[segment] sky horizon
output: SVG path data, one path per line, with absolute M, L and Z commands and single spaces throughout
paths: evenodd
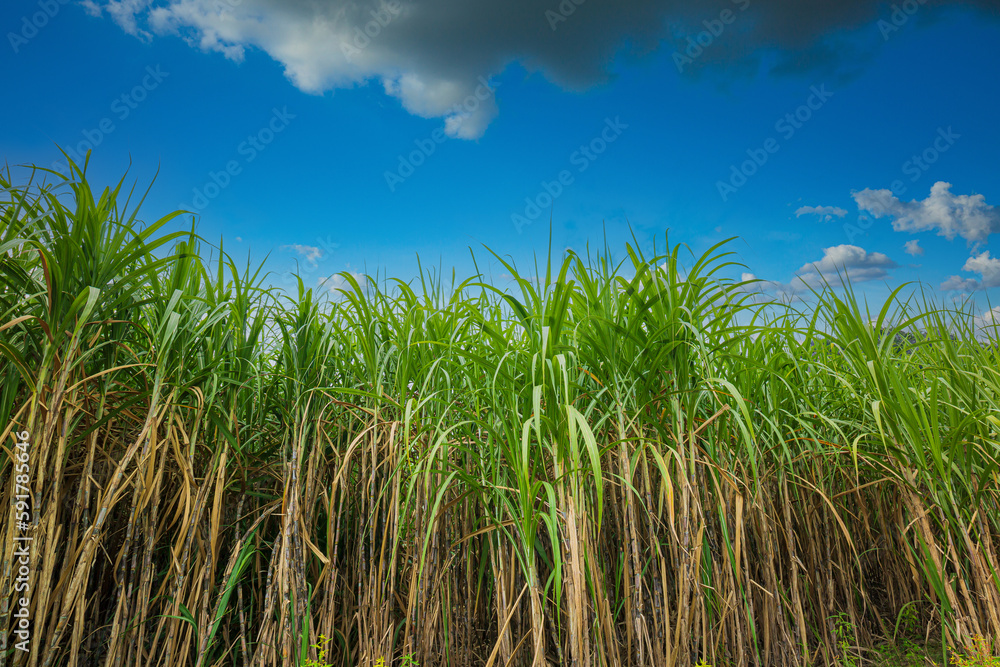
M 1000 98 L 1000 2 L 822 2 L 806 8 L 786 0 L 616 4 L 592 0 L 494 3 L 302 0 L 13 0 L 0 8 L 6 83 L 14 99 L 0 110 L 4 163 L 64 169 L 57 145 L 79 159 L 90 149 L 92 184 L 115 184 L 126 171 L 142 190 L 159 171 L 141 217 L 150 221 L 181 207 L 196 213 L 199 234 L 235 255 L 263 261 L 282 287 L 296 266 L 310 288 L 336 287 L 343 270 L 410 279 L 420 263 L 471 275 L 470 246 L 488 276 L 501 281 L 505 271 L 482 246 L 525 266 L 547 251 L 551 221 L 554 249 L 608 246 L 618 260 L 634 237 L 645 250 L 668 235 L 699 254 L 726 237 L 742 268 L 732 278 L 758 278 L 767 294 L 795 299 L 838 270 L 875 301 L 903 282 L 919 281 L 942 301 L 972 298 L 980 308 L 995 304 L 1000 278 L 997 102 Z M 170 229 L 189 228 L 191 216 L 181 216 Z

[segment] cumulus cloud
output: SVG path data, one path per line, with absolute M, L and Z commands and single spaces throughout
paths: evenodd
M 883 253 L 869 252 L 858 246 L 844 244 L 823 249 L 823 258 L 804 264 L 796 273 L 793 279 L 787 283 L 769 280 L 759 280 L 753 273 L 742 273 L 741 281 L 760 281 L 743 288 L 749 291 L 762 291 L 770 293 L 785 301 L 795 300 L 802 294 L 821 287 L 826 283 L 837 285 L 841 277 L 853 283 L 857 283 L 887 278 L 889 270 L 898 267 L 897 263 Z
M 979 273 L 982 277 L 982 284 L 984 288 L 990 288 L 1000 286 L 1000 258 L 992 258 L 989 251 L 985 251 L 977 256 L 971 257 L 967 260 L 963 268 L 964 271 Z
M 962 271 L 980 274 L 980 279 L 965 278 L 955 275 L 951 276 L 941 285 L 941 289 L 947 291 L 957 291 L 968 292 L 1000 286 L 1000 258 L 991 257 L 989 251 L 985 251 L 977 255 L 971 257 L 965 262 Z
M 807 284 L 816 285 L 821 284 L 824 280 L 832 282 L 837 280 L 838 274 L 847 278 L 852 282 L 863 282 L 887 278 L 889 269 L 896 268 L 897 264 L 883 253 L 874 252 L 870 253 L 858 246 L 843 244 L 823 249 L 823 258 L 815 262 L 805 264 L 797 273 L 797 279 Z
M 927 199 L 903 202 L 886 189 L 878 190 L 866 189 L 852 194 L 858 207 L 878 218 L 885 216 L 892 218 L 893 230 L 911 232 L 934 231 L 950 240 L 958 236 L 973 244 L 985 243 L 991 234 L 1000 233 L 1000 211 L 993 206 L 987 204 L 983 195 L 956 195 L 951 192 L 951 183 L 938 181 L 932 187 Z
M 979 281 L 969 278 L 963 278 L 957 275 L 953 275 L 941 284 L 941 290 L 948 291 L 971 292 L 977 290 L 980 286 Z
M 925 250 L 919 244 L 919 240 L 913 239 L 914 240 L 907 241 L 904 245 L 904 252 L 912 256 L 922 256 L 925 254 Z
M 282 249 L 294 251 L 301 256 L 308 262 L 314 266 L 324 255 L 323 249 L 317 247 L 299 244 L 290 244 L 281 246 Z
M 776 74 L 811 72 L 836 75 L 883 42 L 876 23 L 890 15 L 885 5 L 875 0 L 818 0 L 804 5 L 800 0 L 677 0 L 668 3 L 657 0 L 564 2 L 557 0 L 510 0 L 487 2 L 460 0 L 87 0 L 89 7 L 99 7 L 127 32 L 147 40 L 154 35 L 177 34 L 201 50 L 218 52 L 238 62 L 249 48 L 259 48 L 282 65 L 289 80 L 303 91 L 315 93 L 377 81 L 410 112 L 425 117 L 443 117 L 450 134 L 470 138 L 480 135 L 498 111 L 493 97 L 479 101 L 471 111 L 467 103 L 482 78 L 501 72 L 515 62 L 566 89 L 581 90 L 609 80 L 615 58 L 640 56 L 661 48 L 680 51 L 725 9 L 735 13 L 737 20 L 726 26 L 726 37 L 706 48 L 686 74 L 714 67 L 716 72 L 752 74 L 765 70 Z M 925 0 L 921 17 L 931 19 L 941 5 L 967 5 L 994 15 L 1000 14 L 1000 0 Z
M 818 215 L 825 223 L 831 220 L 835 217 L 841 218 L 847 215 L 847 210 L 834 206 L 803 206 L 795 211 L 796 218 L 805 215 Z

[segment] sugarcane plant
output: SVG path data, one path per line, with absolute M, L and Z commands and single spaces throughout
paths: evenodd
M 72 163 L 68 176 L 36 168 L 19 181 L 9 169 L 0 178 L 0 431 L 0 487 L 9 516 L 0 525 L 0 627 L 9 638 L 20 622 L 18 536 L 31 536 L 28 651 L 6 644 L 0 666 L 218 666 L 522 665 L 635 666 L 859 664 L 900 634 L 938 638 L 942 654 L 1000 644 L 1000 369 L 995 322 L 976 317 L 973 303 L 941 305 L 912 285 L 872 307 L 847 282 L 833 281 L 792 304 L 776 302 L 739 275 L 726 241 L 697 256 L 665 237 L 662 245 L 547 255 L 526 271 L 486 249 L 480 253 L 513 277 L 499 285 L 482 272 L 463 280 L 422 269 L 413 282 L 342 274 L 342 281 L 277 289 L 262 266 L 238 262 L 218 243 L 200 237 L 188 214 L 176 211 L 148 223 L 138 216 L 145 195 L 121 182 L 97 192 L 88 183 L 87 164 Z M 18 482 L 19 437 L 27 433 L 28 494 Z

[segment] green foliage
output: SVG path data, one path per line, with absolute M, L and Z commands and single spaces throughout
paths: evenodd
M 329 638 L 322 634 L 318 636 L 318 642 L 311 647 L 316 650 L 317 656 L 315 659 L 307 657 L 302 663 L 302 667 L 333 667 L 326 659 L 327 651 L 327 645 L 329 642 Z
M 1000 657 L 997 653 L 997 648 L 994 644 L 993 640 L 977 634 L 973 636 L 971 645 L 965 647 L 964 651 L 955 651 L 950 658 L 950 663 L 959 667 L 1000 667 Z
M 519 267 L 495 255 L 510 283 L 492 285 L 482 274 L 457 282 L 424 270 L 412 283 L 342 275 L 335 293 L 299 282 L 289 294 L 270 287 L 261 267 L 243 266 L 169 215 L 143 225 L 122 184 L 95 192 L 76 164 L 70 178 L 50 185 L 0 178 L 0 351 L 3 360 L 1 417 L 31 433 L 44 525 L 38 526 L 41 582 L 35 626 L 50 665 L 82 653 L 89 638 L 107 634 L 106 663 L 194 667 L 226 663 L 346 665 L 362 654 L 406 664 L 475 664 L 492 654 L 495 664 L 597 662 L 669 664 L 671 660 L 786 662 L 790 655 L 831 657 L 853 666 L 880 636 L 900 642 L 906 660 L 916 661 L 924 629 L 953 644 L 972 609 L 983 632 L 995 633 L 997 573 L 984 545 L 1000 543 L 1000 366 L 995 339 L 985 339 L 970 304 L 950 305 L 897 291 L 874 310 L 847 286 L 824 287 L 797 304 L 774 303 L 727 276 L 741 273 L 723 243 L 697 256 L 679 244 L 547 257 L 543 266 Z M 11 457 L 0 451 L 3 492 L 14 495 Z M 306 658 L 314 627 L 328 633 Z
M 916 602 L 911 602 L 903 606 L 898 615 L 895 630 L 896 634 L 901 634 L 902 642 L 903 664 L 909 667 L 914 667 L 923 664 L 923 653 L 918 645 L 913 639 L 919 631 L 919 622 L 916 610 Z
M 829 617 L 833 624 L 833 632 L 836 639 L 842 662 L 843 667 L 857 667 L 858 663 L 858 659 L 854 651 L 855 630 L 849 616 L 843 612 L 839 612 Z
M 413 653 L 409 653 L 402 656 L 399 663 L 400 667 L 418 667 L 419 664 L 416 660 Z M 385 658 L 380 657 L 376 662 L 374 667 L 386 667 L 386 663 Z

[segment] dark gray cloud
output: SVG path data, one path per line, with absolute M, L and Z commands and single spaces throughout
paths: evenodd
M 721 76 L 774 75 L 816 72 L 835 77 L 850 76 L 893 32 L 884 27 L 892 24 L 893 6 L 866 0 L 708 0 L 680 0 L 671 2 L 587 0 L 83 0 L 92 13 L 108 15 L 126 31 L 148 40 L 158 35 L 179 34 L 194 46 L 241 61 L 246 48 L 260 48 L 283 65 L 290 81 L 303 90 L 315 93 L 377 80 L 411 112 L 426 117 L 444 117 L 450 135 L 470 138 L 479 137 L 498 112 L 493 95 L 484 95 L 480 78 L 496 74 L 515 62 L 567 89 L 581 90 L 608 80 L 615 58 L 636 58 L 658 50 L 696 55 L 678 67 L 687 76 L 702 76 L 711 71 Z M 971 7 L 993 18 L 1000 16 L 1000 0 L 907 0 L 910 11 L 896 14 L 899 25 L 932 21 L 945 5 Z M 707 45 L 699 50 L 689 38 Z

